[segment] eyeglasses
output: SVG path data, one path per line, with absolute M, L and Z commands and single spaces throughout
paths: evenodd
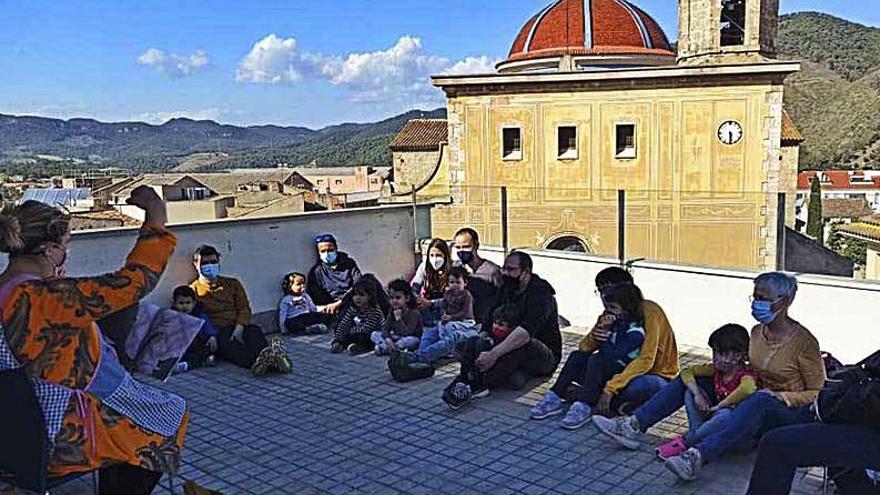
M 764 299 L 759 299 L 754 296 L 755 295 L 750 295 L 748 299 L 750 303 L 754 303 L 755 301 L 770 302 L 771 304 L 775 304 L 775 303 L 780 301 L 785 297 L 783 296 L 778 297 L 774 300 Z

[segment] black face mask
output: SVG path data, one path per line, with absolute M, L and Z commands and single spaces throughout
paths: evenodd
M 502 275 L 502 287 L 504 291 L 509 292 L 515 292 L 519 290 L 520 286 L 520 281 L 518 277 L 515 277 L 506 275 Z

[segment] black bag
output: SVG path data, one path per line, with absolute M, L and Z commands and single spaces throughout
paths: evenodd
M 853 424 L 872 427 L 880 427 L 880 351 L 856 365 L 844 367 L 830 374 L 825 386 L 817 398 L 815 404 L 815 412 L 819 421 L 826 423 Z
M 387 363 L 390 373 L 395 380 L 402 383 L 432 377 L 436 371 L 430 364 L 413 362 L 406 353 L 396 351 L 393 352 Z

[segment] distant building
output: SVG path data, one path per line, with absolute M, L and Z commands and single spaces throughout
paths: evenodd
M 380 192 L 383 184 L 390 174 L 390 168 L 376 168 L 368 166 L 346 167 L 326 167 L 308 166 L 294 169 L 300 174 L 311 182 L 318 193 L 329 193 L 333 195 L 372 192 Z
M 865 199 L 873 212 L 880 213 L 880 171 L 869 171 L 857 170 L 853 171 L 837 170 L 828 171 L 806 171 L 798 174 L 796 204 L 800 207 L 807 203 L 810 193 L 811 182 L 813 178 L 818 178 L 821 187 L 823 199 Z
M 193 173 L 147 174 L 136 179 L 112 195 L 111 205 L 122 213 L 140 218 L 142 214 L 138 209 L 126 204 L 126 200 L 134 189 L 142 185 L 152 187 L 167 204 L 170 223 L 179 223 L 248 216 L 263 216 L 301 212 L 305 210 L 304 194 L 312 189 L 312 184 L 301 175 L 291 169 L 253 170 L 248 169 L 227 172 L 207 173 Z
M 76 231 L 130 227 L 136 227 L 140 225 L 141 221 L 135 218 L 129 217 L 114 209 L 104 210 L 77 212 L 71 213 L 71 230 Z
M 865 278 L 869 280 L 880 280 L 880 214 L 874 214 L 848 225 L 844 225 L 839 228 L 839 232 L 843 235 L 852 239 L 865 241 L 867 245 L 867 251 L 865 271 Z
M 92 197 L 91 190 L 87 188 L 32 188 L 24 190 L 20 200 L 22 202 L 33 200 L 49 205 L 58 207 L 62 207 L 71 212 L 88 211 L 94 208 L 95 203 Z

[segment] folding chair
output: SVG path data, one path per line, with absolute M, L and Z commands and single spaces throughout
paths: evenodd
M 98 493 L 97 471 L 87 472 L 56 478 L 48 478 L 48 465 L 49 443 L 41 407 L 30 381 L 22 368 L 0 372 L 0 404 L 3 404 L 5 421 L 0 422 L 0 436 L 3 440 L 0 444 L 0 469 L 3 473 L 1 478 L 15 486 L 38 493 L 47 493 L 50 488 L 54 488 L 91 474 L 93 482 L 94 494 Z

